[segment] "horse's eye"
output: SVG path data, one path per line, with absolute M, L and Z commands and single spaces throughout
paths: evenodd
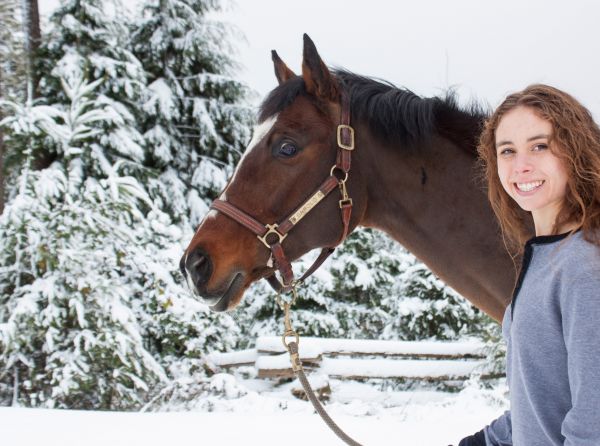
M 280 145 L 278 153 L 281 155 L 286 157 L 290 157 L 294 156 L 297 152 L 297 147 L 293 144 L 289 142 L 285 142 Z

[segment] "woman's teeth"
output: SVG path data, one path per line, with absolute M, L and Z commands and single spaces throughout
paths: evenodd
M 540 186 L 545 182 L 543 181 L 533 181 L 535 182 L 519 183 L 515 183 L 517 187 L 520 191 L 527 192 L 528 192 Z

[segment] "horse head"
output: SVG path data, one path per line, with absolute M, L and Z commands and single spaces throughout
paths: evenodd
M 335 247 L 358 223 L 366 207 L 366 193 L 357 163 L 353 163 L 349 176 L 350 158 L 344 158 L 343 151 L 350 152 L 354 143 L 353 130 L 343 123 L 346 105 L 342 85 L 321 59 L 312 40 L 305 34 L 301 75 L 295 75 L 273 50 L 272 55 L 278 85 L 263 102 L 253 136 L 232 177 L 199 226 L 181 260 L 181 269 L 194 293 L 200 297 L 215 311 L 233 309 L 241 300 L 245 291 L 253 282 L 273 275 L 283 262 L 276 256 L 275 246 L 285 253 L 283 258 L 292 262 L 314 248 Z M 352 204 L 344 222 L 344 210 L 352 197 Z M 280 228 L 265 227 L 280 222 Z

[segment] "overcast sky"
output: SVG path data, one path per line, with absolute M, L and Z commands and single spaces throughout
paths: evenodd
M 496 107 L 506 94 L 523 88 L 530 83 L 547 83 L 566 90 L 584 103 L 600 122 L 600 2 L 589 0 L 560 1 L 556 0 L 425 0 L 413 1 L 367 0 L 305 0 L 298 2 L 279 0 L 239 0 L 223 18 L 234 24 L 246 37 L 238 43 L 240 63 L 244 66 L 239 76 L 262 97 L 276 85 L 270 54 L 270 49 L 275 49 L 293 71 L 300 72 L 302 50 L 302 34 L 307 32 L 314 41 L 325 62 L 330 66 L 343 67 L 360 74 L 381 78 L 425 96 L 438 95 L 449 87 L 455 87 L 464 103 L 474 98 Z M 42 13 L 50 11 L 58 0 L 39 0 Z

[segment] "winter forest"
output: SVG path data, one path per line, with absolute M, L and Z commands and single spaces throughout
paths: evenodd
M 193 297 L 178 269 L 179 259 L 212 200 L 221 192 L 251 138 L 257 110 L 249 98 L 254 92 L 237 75 L 236 47 L 239 37 L 234 29 L 214 18 L 222 6 L 219 0 L 141 0 L 133 14 L 101 0 L 64 0 L 48 20 L 40 21 L 36 0 L 0 0 L 0 406 L 135 411 L 143 408 L 155 411 L 192 407 L 192 402 L 208 398 L 232 398 L 225 385 L 216 385 L 209 353 L 252 348 L 258 336 L 281 334 L 283 316 L 267 283 L 255 284 L 235 311 L 215 314 Z M 303 288 L 294 313 L 295 324 L 301 335 L 328 338 L 394 340 L 456 340 L 476 338 L 487 345 L 487 362 L 501 368 L 503 355 L 498 325 L 439 280 L 421 262 L 381 232 L 359 228 Z M 311 264 L 311 257 L 294 265 L 298 273 Z

